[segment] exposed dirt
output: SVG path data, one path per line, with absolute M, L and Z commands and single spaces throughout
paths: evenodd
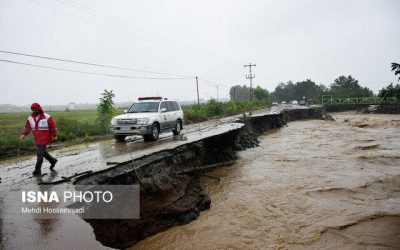
M 121 164 L 110 171 L 106 171 L 78 179 L 75 184 L 128 184 L 137 183 L 141 184 L 140 220 L 87 220 L 93 228 L 97 239 L 104 245 L 116 248 L 124 248 L 130 246 L 143 239 L 156 233 L 177 225 L 185 224 L 197 218 L 201 211 L 209 208 L 211 202 L 204 185 L 200 185 L 200 172 L 192 174 L 176 174 L 182 171 L 209 164 L 231 161 L 237 158 L 234 148 L 237 144 L 245 146 L 235 140 L 241 130 L 235 130 L 225 134 L 208 138 L 204 140 L 178 147 L 174 149 L 159 152 L 132 161 L 126 164 Z

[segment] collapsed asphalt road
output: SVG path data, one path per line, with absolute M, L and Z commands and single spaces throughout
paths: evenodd
M 37 189 L 37 183 L 60 180 L 62 176 L 70 176 L 76 173 L 92 170 L 96 172 L 88 177 L 77 180 L 81 185 L 89 182 L 106 184 L 113 180 L 112 174 L 118 173 L 117 169 L 126 166 L 125 162 L 130 162 L 136 159 L 142 160 L 152 158 L 159 162 L 165 162 L 161 153 L 170 152 L 165 156 L 175 160 L 167 162 L 168 168 L 159 176 L 152 166 L 152 161 L 145 160 L 148 164 L 143 174 L 148 180 L 147 184 L 142 185 L 144 190 L 148 193 L 147 199 L 153 201 L 157 196 L 157 190 L 163 190 L 164 195 L 172 190 L 164 186 L 174 187 L 178 185 L 164 185 L 166 184 L 184 184 L 179 191 L 164 201 L 166 206 L 174 203 L 166 217 L 160 218 L 146 216 L 147 211 L 152 211 L 152 207 L 159 204 L 146 202 L 146 195 L 142 195 L 141 206 L 143 220 L 133 222 L 119 221 L 126 224 L 124 233 L 120 231 L 122 224 L 116 223 L 102 224 L 106 221 L 90 221 L 90 225 L 95 229 L 96 239 L 106 246 L 120 248 L 129 246 L 146 237 L 172 226 L 188 222 L 197 217 L 200 210 L 208 208 L 210 202 L 208 197 L 198 182 L 198 176 L 194 175 L 172 176 L 179 166 L 183 170 L 187 167 L 197 167 L 214 163 L 230 161 L 236 158 L 235 151 L 257 144 L 254 136 L 268 129 L 281 126 L 291 119 L 320 117 L 320 112 L 304 110 L 292 111 L 281 114 L 270 114 L 276 112 L 272 112 L 256 115 L 239 123 L 228 123 L 238 119 L 233 117 L 205 123 L 188 126 L 185 131 L 185 138 L 174 138 L 166 136 L 156 143 L 142 143 L 136 140 L 123 144 L 107 141 L 57 150 L 54 154 L 61 160 L 57 167 L 57 171 L 39 178 L 33 178 L 30 174 L 35 160 L 34 157 L 25 157 L 14 161 L 10 160 L 3 162 L 0 168 L 0 173 L 2 178 L 1 191 L 1 216 L 5 219 L 1 221 L 2 233 L 1 243 L 4 248 L 18 248 L 33 241 L 40 245 L 48 247 L 52 243 L 46 240 L 50 235 L 67 244 L 71 244 L 71 238 L 80 248 L 85 245 L 100 248 L 98 242 L 93 242 L 94 235 L 88 231 L 88 224 L 84 223 L 78 219 L 69 220 L 73 229 L 78 225 L 80 230 L 62 229 L 67 223 L 60 218 L 61 222 L 34 222 L 33 218 L 7 218 L 7 212 L 16 208 L 11 207 L 3 197 L 7 192 L 25 189 Z M 129 234 L 133 226 L 140 225 L 139 229 L 145 233 L 133 237 Z M 173 157 L 177 148 L 186 156 L 177 161 Z M 29 229 L 37 230 L 41 233 L 25 237 Z M 112 176 L 106 181 L 100 178 L 105 173 Z M 148 229 L 149 223 L 156 221 L 158 226 Z M 119 233 L 105 233 L 104 226 L 114 232 Z M 23 241 L 17 236 L 25 232 Z M 251 131 L 242 128 L 252 126 Z M 135 183 L 135 178 L 130 178 L 131 183 Z M 81 230 L 80 237 L 74 235 Z M 121 182 L 117 184 L 129 184 L 129 182 Z M 174 202 L 178 199 L 182 204 Z M 106 164 L 111 162 L 114 166 Z M 69 233 L 69 237 L 64 234 Z
M 122 163 L 112 168 L 78 178 L 75 184 L 84 185 L 125 184 L 140 184 L 140 219 L 134 220 L 86 220 L 93 228 L 97 239 L 104 245 L 116 248 L 126 248 L 149 236 L 177 225 L 185 224 L 197 218 L 201 211 L 209 208 L 211 201 L 204 186 L 200 182 L 201 173 L 222 165 L 229 165 L 237 158 L 236 151 L 255 146 L 258 144 L 257 136 L 268 130 L 281 127 L 291 120 L 321 118 L 322 114 L 320 109 L 299 109 L 284 111 L 278 114 L 260 114 L 249 117 L 244 117 L 237 123 L 230 123 L 225 125 L 231 128 L 223 132 L 220 127 L 204 138 L 186 143 L 173 148 L 155 152 L 151 154 Z

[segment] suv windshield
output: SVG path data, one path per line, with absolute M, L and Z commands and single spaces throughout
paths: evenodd
M 128 113 L 135 113 L 152 112 L 158 112 L 159 104 L 159 102 L 140 102 L 132 105 L 130 109 L 129 108 Z

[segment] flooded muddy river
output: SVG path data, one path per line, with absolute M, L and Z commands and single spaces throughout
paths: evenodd
M 175 227 L 146 239 L 140 242 L 130 249 L 304 249 L 319 249 L 323 248 L 338 249 L 400 249 L 400 115 L 358 115 L 348 114 L 332 114 L 338 122 L 314 120 L 290 122 L 286 127 L 272 131 L 260 137 L 260 147 L 240 152 L 238 162 L 232 167 L 218 169 L 208 174 L 222 178 L 219 182 L 209 178 L 202 180 L 207 183 L 212 203 L 210 209 L 201 213 L 198 219 L 186 225 Z

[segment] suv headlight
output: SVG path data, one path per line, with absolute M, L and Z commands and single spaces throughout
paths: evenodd
M 148 124 L 149 120 L 149 118 L 141 118 L 137 119 L 137 124 Z
M 111 121 L 111 125 L 115 126 L 116 124 L 117 126 L 117 119 L 116 118 L 112 118 Z

